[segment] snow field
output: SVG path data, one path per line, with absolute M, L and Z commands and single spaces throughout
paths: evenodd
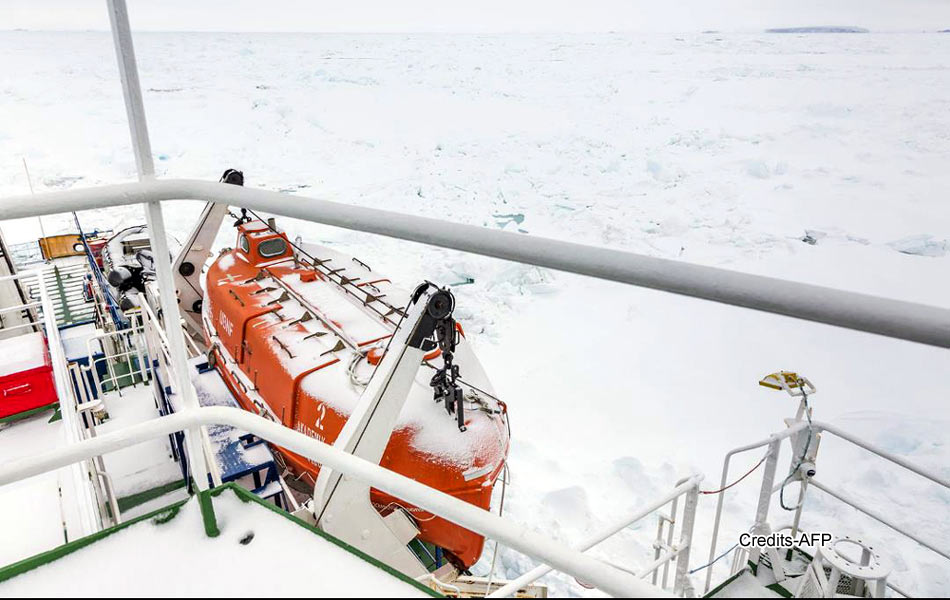
M 226 167 L 244 169 L 248 185 L 678 259 L 948 307 L 950 109 L 949 36 L 938 34 L 712 34 L 488 36 L 484 35 L 140 34 L 136 42 L 157 168 L 163 176 L 217 178 Z M 698 470 L 714 488 L 725 451 L 775 432 L 796 408 L 791 400 L 755 384 L 764 374 L 781 369 L 800 370 L 818 386 L 814 416 L 867 436 L 874 443 L 948 475 L 950 436 L 942 382 L 948 355 L 940 350 L 414 244 L 284 220 L 288 232 L 359 257 L 407 287 L 423 279 L 457 284 L 458 315 L 496 387 L 511 409 L 513 439 L 507 516 L 565 540 L 576 540 Z M 19 156 L 27 158 L 37 191 L 133 180 L 135 173 L 108 33 L 1 33 L 0 114 L 0 195 L 28 192 Z M 818 476 L 938 541 L 950 537 L 949 494 L 829 438 L 822 442 Z M 915 594 L 945 595 L 950 588 L 950 566 L 935 555 L 815 491 L 809 498 L 803 525 L 878 539 L 898 585 Z M 595 551 L 633 569 L 651 562 L 652 518 Z M 754 476 L 730 492 L 720 549 L 750 524 L 758 480 Z M 118 228 L 143 221 L 139 208 L 81 214 L 85 226 Z M 692 565 L 705 563 L 715 498 L 702 499 Z M 169 229 L 181 239 L 200 208 L 196 203 L 166 206 Z M 503 549 L 499 573 L 511 577 L 533 565 L 530 560 Z M 39 235 L 34 221 L 2 224 L 11 243 Z M 588 593 L 565 576 L 546 578 L 556 595 Z M 48 233 L 72 228 L 66 216 L 43 218 Z M 753 452 L 732 467 L 740 475 L 761 457 Z M 233 231 L 224 230 L 218 244 L 233 245 Z M 774 524 L 787 520 L 775 506 Z

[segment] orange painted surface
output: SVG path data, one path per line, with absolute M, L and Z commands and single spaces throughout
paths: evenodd
M 349 416 L 358 393 L 339 386 L 351 385 L 347 368 L 356 353 L 351 350 L 335 351 L 326 348 L 333 334 L 314 335 L 315 326 L 306 327 L 279 301 L 284 291 L 264 276 L 277 278 L 306 300 L 307 286 L 330 286 L 324 275 L 294 262 L 289 244 L 285 253 L 263 259 L 258 253 L 258 245 L 279 236 L 256 221 L 240 226 L 237 249 L 223 253 L 208 269 L 204 321 L 207 342 L 217 353 L 216 367 L 244 409 L 269 417 L 314 438 L 333 443 Z M 501 472 L 508 450 L 506 416 L 470 411 L 466 413 L 466 424 L 476 419 L 491 420 L 492 443 L 475 442 L 486 438 L 460 438 L 474 446 L 462 465 L 445 458 L 430 448 L 418 450 L 420 432 L 417 427 L 396 425 L 380 465 L 487 510 L 490 504 L 493 486 Z M 445 549 L 460 567 L 472 566 L 481 553 L 485 538 L 374 489 L 370 500 L 385 515 L 398 503 L 414 517 L 422 539 Z M 394 329 L 365 311 L 365 320 L 353 327 L 367 339 L 354 339 L 361 350 L 377 342 L 383 345 Z M 319 466 L 287 450 L 278 448 L 293 473 L 312 484 L 319 473 Z M 341 324 L 331 311 L 340 304 L 321 306 L 307 300 L 309 305 L 321 311 L 335 327 L 344 330 L 352 321 L 353 302 L 345 305 L 349 321 Z M 374 365 L 381 359 L 380 348 L 372 349 L 365 360 Z M 443 414 L 447 423 L 454 423 L 454 416 Z M 438 357 L 438 351 L 426 356 L 427 361 Z

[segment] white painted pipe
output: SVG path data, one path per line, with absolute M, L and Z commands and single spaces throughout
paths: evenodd
M 16 273 L 9 275 L 0 276 L 0 282 L 3 282 L 13 280 L 21 279 L 26 277 L 29 275 L 35 275 L 34 271 L 24 272 Z
M 666 553 L 645 568 L 642 572 L 638 572 L 636 575 L 642 579 L 655 572 L 659 567 L 667 565 L 674 560 L 683 552 L 688 548 L 677 548 L 677 549 Z
M 34 303 L 22 304 L 13 306 L 5 307 L 0 308 L 0 314 L 2 314 L 10 312 L 26 310 L 34 308 L 40 307 L 41 303 L 37 302 L 32 302 Z
M 934 543 L 926 540 L 908 531 L 885 517 L 880 513 L 864 505 L 859 501 L 838 490 L 831 489 L 812 478 L 810 484 L 842 502 L 871 517 L 890 528 L 916 542 L 948 560 L 950 560 L 950 548 L 946 549 L 941 549 Z
M 695 475 L 675 487 L 670 493 L 645 507 L 639 508 L 629 514 L 617 519 L 608 526 L 585 539 L 575 547 L 581 552 L 586 551 L 659 509 L 700 484 L 703 479 L 703 475 Z M 536 581 L 553 570 L 550 566 L 542 564 L 523 574 L 487 596 L 489 598 L 500 598 L 509 597 L 520 589 Z M 652 572 L 661 562 L 645 573 Z
M 164 316 L 164 324 L 173 371 L 170 375 L 174 393 L 179 394 L 187 408 L 196 408 L 200 405 L 188 374 L 187 355 L 183 332 L 178 320 L 178 303 L 161 204 L 157 198 L 144 203 L 151 250 L 154 257 L 159 293 L 159 302 Z M 125 0 L 107 0 L 107 4 L 132 143 L 140 184 L 153 183 L 155 174 L 145 113 L 126 4 Z M 208 464 L 203 452 L 209 445 L 206 431 L 202 428 L 185 431 L 187 455 L 193 479 L 199 490 L 207 489 Z
M 739 447 L 728 452 L 724 458 L 720 486 L 723 491 L 718 494 L 712 537 L 710 544 L 709 561 L 710 565 L 707 570 L 704 593 L 708 593 L 711 585 L 714 566 L 713 561 L 716 555 L 716 548 L 724 503 L 727 480 L 731 459 L 735 455 L 757 448 L 767 446 L 777 439 L 782 440 L 808 427 L 806 422 L 800 422 L 782 431 L 771 435 L 766 439 Z
M 64 451 L 77 446 L 82 437 L 73 390 L 66 371 L 68 363 L 66 359 L 57 324 L 53 318 L 44 319 L 44 328 L 52 366 L 54 383 L 68 445 L 59 450 Z M 82 462 L 72 461 L 68 463 L 77 499 L 79 517 L 80 535 L 74 537 L 81 537 L 94 533 L 100 529 L 100 522 L 96 515 L 98 503 L 93 497 L 89 476 L 90 470 L 84 461 L 96 455 L 82 456 Z M 53 305 L 42 270 L 37 270 L 38 289 L 44 315 L 53 315 Z
M 124 428 L 66 447 L 4 463 L 0 467 L 0 486 L 14 482 L 95 456 L 111 452 L 178 431 L 216 424 L 229 425 L 306 457 L 334 470 L 347 474 L 383 491 L 477 533 L 497 540 L 503 544 L 589 583 L 614 596 L 629 597 L 671 597 L 667 593 L 633 576 L 562 545 L 525 527 L 404 476 L 352 455 L 303 434 L 240 409 L 228 407 L 204 407 L 184 411 Z
M 7 332 L 21 328 L 36 327 L 43 324 L 43 319 L 39 319 L 35 322 L 29 322 L 7 327 L 0 327 L 0 332 Z
M 478 227 L 372 208 L 348 205 L 323 199 L 195 180 L 150 180 L 139 183 L 114 185 L 0 199 L 0 220 L 147 202 L 187 199 L 215 201 L 324 224 L 362 231 L 610 280 L 733 305 L 946 348 L 950 348 L 950 310 L 935 307 L 660 258 Z
M 835 426 L 825 422 L 814 421 L 813 426 L 816 430 L 830 433 L 894 463 L 950 490 L 950 479 L 943 477 L 936 472 L 913 464 L 897 455 L 865 441 Z
M 813 421 L 811 425 L 813 431 L 830 433 L 863 449 L 881 457 L 950 490 L 950 480 L 929 469 L 918 466 L 897 455 L 865 441 L 831 424 L 821 421 Z M 808 427 L 807 423 L 802 421 L 778 433 L 772 435 L 767 439 L 733 449 L 725 456 L 721 479 L 721 487 L 725 487 L 731 458 L 736 454 L 767 445 L 775 441 L 787 438 Z M 709 561 L 714 560 L 724 500 L 724 494 L 719 494 L 709 555 Z M 708 592 L 711 585 L 713 567 L 709 566 L 704 590 Z M 876 514 L 872 514 L 860 506 L 851 504 L 856 508 L 892 527 L 889 521 L 883 520 Z M 895 527 L 899 531 L 938 553 L 942 552 Z M 851 502 L 842 498 L 834 492 L 821 485 L 820 489 L 850 504 Z M 772 487 L 772 495 L 782 487 L 782 481 Z M 813 478 L 810 483 L 816 484 Z

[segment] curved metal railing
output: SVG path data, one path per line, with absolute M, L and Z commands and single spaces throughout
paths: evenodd
M 411 503 L 461 526 L 490 538 L 590 584 L 614 596 L 633 597 L 662 597 L 668 594 L 633 575 L 592 558 L 518 524 L 327 444 L 243 410 L 229 407 L 194 408 L 134 425 L 41 454 L 0 464 L 0 486 L 69 465 L 179 431 L 187 431 L 210 425 L 229 425 L 296 453 L 366 483 L 375 488 Z

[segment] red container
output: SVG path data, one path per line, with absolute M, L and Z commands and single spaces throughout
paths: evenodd
M 0 340 L 0 419 L 54 404 L 58 401 L 53 380 L 52 367 L 46 340 L 42 333 L 38 332 Z
M 98 239 L 94 240 L 86 240 L 90 251 L 95 259 L 96 264 L 102 269 L 103 265 L 101 253 L 102 249 L 106 244 L 107 240 L 103 239 Z

